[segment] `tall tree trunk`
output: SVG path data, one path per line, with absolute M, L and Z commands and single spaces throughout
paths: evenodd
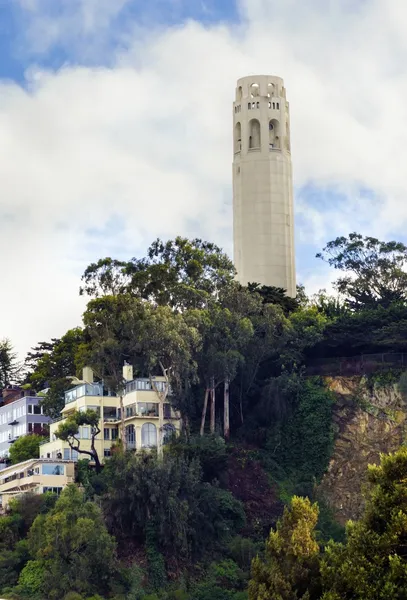
M 124 453 L 127 449 L 127 443 L 125 429 L 125 420 L 124 409 L 123 396 L 123 392 L 121 391 L 119 396 L 120 412 L 121 417 L 120 422 L 120 437 L 122 442 L 122 446 Z
M 210 389 L 206 388 L 205 391 L 204 403 L 203 408 L 201 420 L 200 433 L 201 436 L 205 435 L 204 434 L 206 415 L 208 402 L 209 390 Z
M 211 434 L 215 434 L 215 408 L 216 410 L 215 401 L 215 388 L 214 377 L 212 377 L 211 380 L 211 385 L 210 392 L 211 402 L 210 423 L 210 430 Z
M 164 403 L 162 397 L 160 397 L 159 406 L 159 423 L 157 439 L 157 454 L 159 458 L 162 458 L 163 454 L 163 437 L 164 415 Z
M 227 377 L 224 382 L 224 436 L 225 440 L 229 440 L 230 434 L 230 430 L 229 407 L 229 380 Z
M 160 391 L 157 386 L 150 374 L 150 381 L 152 389 L 155 391 L 157 396 L 159 400 L 159 420 L 157 438 L 157 455 L 160 459 L 163 455 L 163 437 L 164 415 L 164 404 L 168 395 L 169 391 L 169 384 L 168 369 L 165 369 L 162 363 L 160 361 L 160 365 L 165 382 L 164 391 Z

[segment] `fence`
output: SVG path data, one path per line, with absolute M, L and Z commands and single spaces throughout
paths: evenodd
M 407 369 L 407 353 L 381 353 L 379 354 L 367 354 L 351 357 L 326 358 L 312 360 L 307 363 L 307 375 L 344 376 L 369 374 L 374 372 L 395 369 Z

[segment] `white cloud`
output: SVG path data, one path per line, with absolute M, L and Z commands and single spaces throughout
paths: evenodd
M 404 235 L 407 213 L 407 181 L 404 174 L 407 157 L 407 76 L 405 72 L 407 8 L 402 0 L 370 0 L 364 2 L 281 0 L 241 0 L 242 23 L 238 26 L 202 26 L 192 20 L 179 27 L 142 30 L 134 23 L 127 50 L 112 52 L 106 68 L 67 67 L 57 72 L 29 69 L 26 89 L 9 83 L 0 84 L 0 242 L 3 286 L 0 337 L 7 334 L 22 352 L 40 339 L 58 335 L 79 322 L 83 302 L 77 295 L 80 275 L 89 262 L 107 254 L 129 256 L 142 252 L 156 236 L 201 235 L 231 249 L 231 103 L 236 79 L 244 74 L 273 73 L 284 77 L 291 106 L 294 172 L 297 189 L 308 183 L 345 192 L 349 200 L 341 206 L 327 194 L 317 210 L 303 194 L 298 197 L 303 226 L 297 235 L 300 242 L 321 244 L 335 234 L 357 230 L 376 235 Z M 98 2 L 83 0 L 61 4 L 66 10 L 43 19 L 41 0 L 30 0 L 28 32 L 31 42 L 49 49 L 62 39 L 78 41 L 77 32 L 92 32 L 92 43 L 103 36 L 125 1 Z M 325 273 L 315 260 L 315 272 L 303 274 L 312 287 L 325 285 Z M 112 218 L 124 218 L 124 230 L 111 228 Z M 373 190 L 379 200 L 359 194 L 360 187 Z M 89 230 L 101 230 L 101 235 L 90 235 Z

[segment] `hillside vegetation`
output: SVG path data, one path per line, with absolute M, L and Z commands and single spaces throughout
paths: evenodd
M 352 234 L 329 243 L 320 256 L 341 272 L 335 297 L 322 291 L 310 298 L 300 286 L 296 300 L 286 297 L 284 290 L 252 284 L 245 288 L 236 283 L 233 265 L 217 246 L 200 240 L 176 239 L 168 242 L 154 241 L 144 258 L 125 261 L 105 258 L 89 266 L 82 277 L 81 293 L 89 298 L 82 325 L 51 341 L 37 344 L 20 370 L 7 340 L 0 347 L 0 375 L 4 384 L 17 379 L 38 392 L 48 387 L 42 403 L 47 414 L 56 418 L 64 405 L 63 392 L 72 385 L 70 378 L 88 364 L 114 393 L 123 387 L 122 367 L 125 361 L 133 366 L 136 378 L 162 374 L 171 385 L 170 401 L 182 416 L 183 434 L 166 445 L 162 457 L 153 452 L 135 454 L 118 445 L 104 467 L 89 468 L 87 460 L 78 462 L 77 480 L 81 487 L 70 486 L 59 496 L 25 496 L 13 501 L 9 513 L 0 518 L 0 591 L 9 599 L 56 600 L 106 599 L 155 600 L 293 600 L 406 598 L 407 579 L 402 548 L 405 531 L 407 456 L 403 449 L 369 471 L 370 491 L 361 521 L 343 529 L 318 491 L 329 464 L 338 434 L 337 397 L 326 379 L 310 368 L 320 358 L 335 360 L 340 356 L 407 351 L 406 247 Z M 373 377 L 391 380 L 404 395 L 406 390 L 402 365 L 390 371 L 384 362 L 385 371 L 376 370 Z M 18 455 L 28 457 L 39 449 L 23 444 Z M 93 422 L 94 414 L 79 416 Z M 65 432 L 79 423 L 68 422 Z

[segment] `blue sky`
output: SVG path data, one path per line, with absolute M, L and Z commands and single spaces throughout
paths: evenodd
M 0 337 L 8 336 L 22 354 L 40 339 L 55 337 L 79 323 L 84 300 L 77 295 L 81 274 L 88 263 L 106 255 L 125 257 L 141 255 L 156 236 L 167 238 L 180 234 L 211 239 L 231 253 L 231 107 L 236 79 L 246 74 L 269 73 L 284 77 L 291 108 L 292 151 L 295 191 L 297 276 L 310 293 L 329 286 L 335 275 L 315 255 L 328 240 L 351 231 L 406 241 L 407 183 L 405 176 L 407 129 L 407 40 L 407 8 L 403 0 L 365 0 L 357 4 L 348 0 L 218 0 L 0 0 L 0 255 L 4 288 L 19 291 L 5 297 L 0 315 Z

